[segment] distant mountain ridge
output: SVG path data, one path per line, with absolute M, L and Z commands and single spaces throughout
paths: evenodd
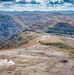
M 4 13 L 6 12 L 2 13 L 0 13 L 0 45 L 4 42 L 10 38 L 16 33 L 18 34 L 18 32 L 24 32 L 22 31 L 27 32 L 25 31 L 34 32 L 40 33 L 44 32 L 48 33 L 61 34 L 59 35 L 63 34 L 74 35 L 74 16 L 73 11 L 69 12 L 70 13 L 66 12 L 29 12 L 25 11 L 27 12 L 12 12 L 6 13 L 8 12 Z M 62 26 L 61 28 L 61 32 L 60 30 L 60 26 Z M 16 40 L 14 39 L 13 39 L 14 41 Z

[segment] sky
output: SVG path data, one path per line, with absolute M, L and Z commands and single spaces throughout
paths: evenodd
M 0 11 L 49 11 L 56 10 L 54 11 L 63 10 L 74 10 L 74 0 L 0 0 Z

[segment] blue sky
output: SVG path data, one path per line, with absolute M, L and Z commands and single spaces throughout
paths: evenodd
M 49 0 L 51 1 L 47 0 L 0 0 L 0 11 L 50 11 L 54 10 L 58 11 L 59 10 L 74 10 L 74 0 Z

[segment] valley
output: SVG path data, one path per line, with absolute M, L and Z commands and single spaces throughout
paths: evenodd
M 30 11 L 31 12 L 25 11 L 26 12 L 21 11 L 23 12 L 7 12 L 3 13 L 5 12 L 2 13 L 1 11 L 0 16 L 0 49 L 7 49 L 11 48 L 10 49 L 19 47 L 21 45 L 28 43 L 31 37 L 33 40 L 33 38 L 37 37 L 37 33 L 38 34 L 48 33 L 48 35 L 50 34 L 62 36 L 69 36 L 74 38 L 74 18 L 73 11 L 66 12 L 66 11 L 50 12 L 51 11 L 45 12 L 37 12 L 39 11 L 35 12 L 37 11 L 32 12 Z M 31 36 L 30 35 L 33 31 L 34 35 L 33 37 L 33 35 Z M 28 37 L 29 35 L 29 38 L 27 39 L 24 37 Z

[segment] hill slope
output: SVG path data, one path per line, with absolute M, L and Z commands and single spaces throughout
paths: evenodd
M 4 13 L 5 12 L 1 13 L 0 14 L 0 46 L 9 40 L 12 41 L 10 40 L 16 41 L 16 40 L 18 37 L 19 36 L 20 36 L 22 32 L 27 32 L 27 31 L 31 32 L 44 33 L 48 33 L 61 34 L 59 35 L 65 34 L 66 36 L 66 34 L 70 35 L 74 35 L 74 20 L 73 16 L 74 18 L 73 12 L 69 13 L 65 12 L 15 12 L 11 13 L 13 12 L 6 13 L 8 12 Z M 16 39 L 12 38 L 12 36 L 16 35 L 14 34 L 18 34 L 19 35 L 15 37 Z M 21 32 L 20 34 L 18 33 Z

